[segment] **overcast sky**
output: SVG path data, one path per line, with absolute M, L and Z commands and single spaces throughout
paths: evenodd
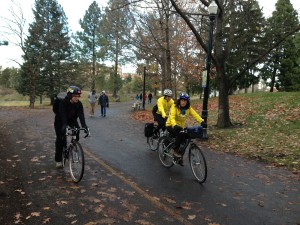
M 72 32 L 74 32 L 81 28 L 78 22 L 84 15 L 89 6 L 94 0 L 57 0 L 58 2 L 63 8 L 68 19 L 68 22 L 71 28 Z M 20 57 L 22 53 L 19 47 L 14 46 L 11 42 L 8 46 L 0 46 L 0 64 L 4 68 L 13 66 L 17 67 L 19 66 L 10 59 L 21 61 Z M 34 4 L 34 0 L 14 0 L 21 3 L 23 13 L 26 15 L 27 23 L 31 23 L 33 15 L 32 10 Z M 263 7 L 263 11 L 266 17 L 269 17 L 275 9 L 275 4 L 278 0 L 259 0 L 260 7 Z M 0 15 L 3 17 L 10 18 L 9 9 L 12 5 L 11 0 L 1 0 Z M 3 30 L 4 22 L 2 18 L 0 18 L 0 41 L 7 40 L 4 35 Z M 294 7 L 300 15 L 300 0 L 290 0 Z M 96 1 L 100 7 L 104 5 L 107 0 L 96 0 Z

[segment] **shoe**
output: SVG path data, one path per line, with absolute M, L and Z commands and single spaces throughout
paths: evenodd
M 103 116 L 106 117 L 106 115 Z
M 181 166 L 184 166 L 182 157 L 181 157 L 177 160 L 177 164 Z
M 56 168 L 63 168 L 63 163 L 61 162 L 56 162 Z

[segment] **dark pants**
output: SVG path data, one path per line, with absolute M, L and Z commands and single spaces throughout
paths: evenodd
M 162 115 L 155 113 L 153 113 L 154 118 L 155 122 L 156 120 L 158 124 L 157 128 L 158 130 L 162 128 L 165 128 L 166 121 L 167 120 L 163 118 Z
M 59 121 L 55 121 L 54 124 L 55 131 L 56 135 L 55 148 L 55 161 L 57 162 L 61 162 L 62 160 L 62 154 L 63 148 L 66 144 L 66 139 L 65 134 L 64 134 L 62 129 L 62 125 Z
M 178 126 L 177 126 L 174 128 L 170 126 L 168 126 L 167 129 L 172 135 L 176 137 L 175 140 L 174 145 L 174 149 L 179 149 L 180 144 L 184 142 L 187 138 L 188 140 L 188 135 L 187 133 L 179 132 L 183 130 L 183 128 L 182 128 Z
M 102 106 L 101 104 L 101 116 L 106 116 L 106 106 Z
M 62 156 L 63 148 L 66 147 L 67 143 L 66 139 L 65 128 L 63 128 L 63 126 L 60 120 L 56 118 L 55 117 L 54 126 L 56 135 L 55 148 L 55 161 L 57 162 L 61 162 L 62 160 Z M 74 127 L 80 128 L 79 127 L 79 123 L 78 125 L 77 121 L 73 121 L 72 123 L 67 126 Z M 76 139 L 79 140 L 79 131 L 76 136 Z

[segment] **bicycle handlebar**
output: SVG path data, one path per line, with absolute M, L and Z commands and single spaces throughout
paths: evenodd
M 196 138 L 202 138 L 203 136 L 203 127 L 201 126 L 196 126 L 192 127 L 187 127 L 183 128 L 183 130 L 179 132 L 185 133 L 189 135 L 189 138 L 193 139 Z
M 77 135 L 77 133 L 81 130 L 82 130 L 87 134 L 83 137 L 85 138 L 89 136 L 90 134 L 89 129 L 87 128 L 78 128 L 74 127 L 74 128 L 67 126 L 66 131 L 66 136 L 70 136 Z

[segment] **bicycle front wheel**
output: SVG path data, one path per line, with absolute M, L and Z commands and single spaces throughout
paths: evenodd
M 206 160 L 203 153 L 199 147 L 197 145 L 193 144 L 189 149 L 189 158 L 191 169 L 193 173 L 193 174 L 199 183 L 204 183 L 207 177 L 207 167 Z
M 174 160 L 173 155 L 171 152 L 171 147 L 172 143 L 170 139 L 167 137 L 162 137 L 159 142 L 158 149 L 158 155 L 161 162 L 164 167 L 169 168 L 173 166 L 174 164 Z
M 81 144 L 76 141 L 75 141 L 69 150 L 69 158 L 68 156 L 69 162 L 69 167 L 72 180 L 76 183 L 80 182 L 83 176 L 85 163 L 84 158 L 84 154 Z

